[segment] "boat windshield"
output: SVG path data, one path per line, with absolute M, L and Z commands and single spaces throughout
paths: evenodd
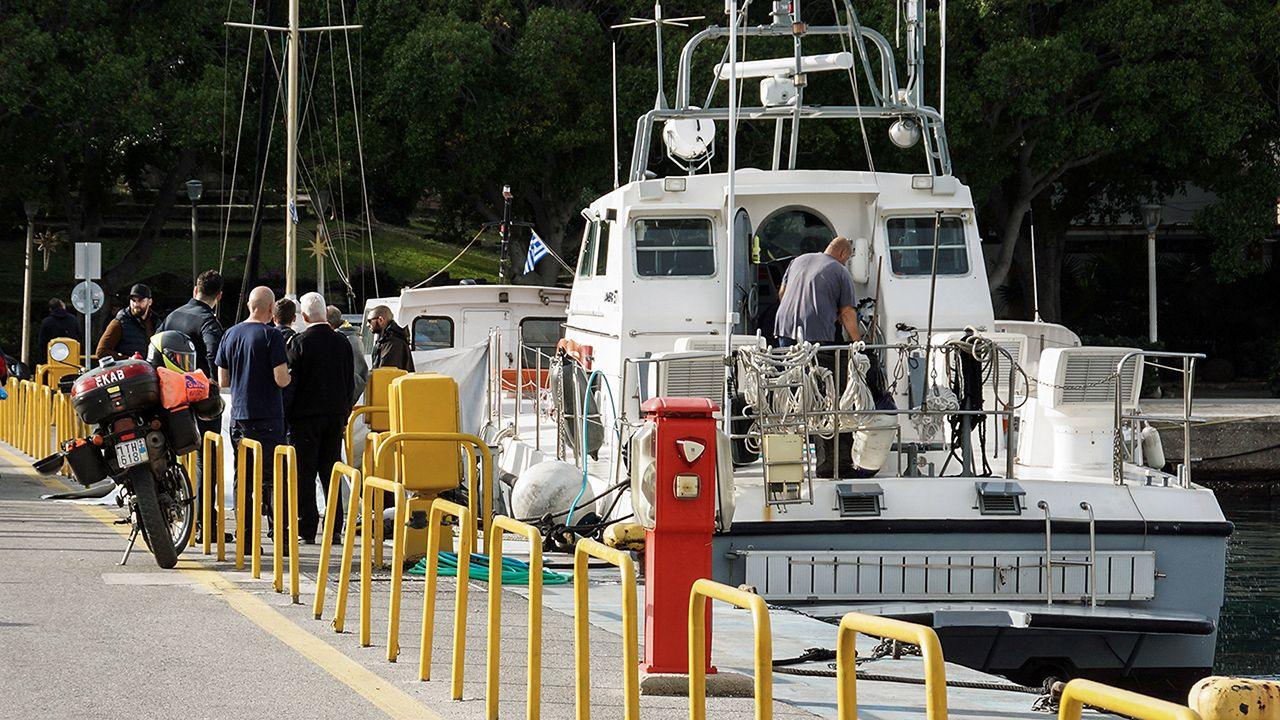
M 893 273 L 900 276 L 928 276 L 932 273 L 935 225 L 939 229 L 937 267 L 938 275 L 966 275 L 970 271 L 962 221 L 959 217 L 943 217 L 940 222 L 933 216 L 920 217 L 901 217 L 888 219 L 886 225 L 890 258 Z
M 704 218 L 651 218 L 638 220 L 635 225 L 635 259 L 638 276 L 649 277 L 708 276 L 715 274 L 711 220 Z

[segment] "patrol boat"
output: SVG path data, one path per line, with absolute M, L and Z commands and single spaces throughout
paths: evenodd
M 645 515 L 646 450 L 639 403 L 653 396 L 707 397 L 725 408 L 714 576 L 719 582 L 752 586 L 768 600 L 829 620 L 853 610 L 922 622 L 939 632 L 948 659 L 1031 684 L 1051 675 L 1184 687 L 1212 670 L 1230 526 L 1212 492 L 1194 483 L 1189 465 L 1167 468 L 1152 422 L 1180 423 L 1189 442 L 1196 354 L 1086 346 L 1064 325 L 995 319 L 971 191 L 954 176 L 943 115 L 925 102 L 925 2 L 904 0 L 905 65 L 884 35 L 860 24 L 851 3 L 842 3 L 835 25 L 807 26 L 794 5 L 775 1 L 769 24 L 709 27 L 691 36 L 680 54 L 675 99 L 669 106 L 660 89 L 655 107 L 638 119 L 627 180 L 589 205 L 553 391 L 509 405 L 500 465 L 507 482 L 547 482 L 529 468 L 558 457 L 586 466 L 574 503 L 609 520 Z M 840 373 L 824 375 L 815 365 L 813 345 L 768 350 L 779 281 L 791 257 L 823 249 L 836 234 L 853 238 L 852 273 L 867 344 L 838 345 Z M 918 173 L 877 172 L 869 149 L 864 169 L 804 169 L 796 149 L 803 130 L 821 121 L 866 137 L 886 125 L 892 142 L 921 158 Z M 815 478 L 811 445 L 833 433 L 850 433 L 857 477 Z M 1156 370 L 1181 385 L 1183 413 L 1167 418 L 1143 413 L 1140 389 Z M 737 127 L 752 124 L 774 130 L 771 166 L 737 168 Z M 793 56 L 737 62 L 738 44 L 749 50 L 770 38 L 791 38 Z M 806 98 L 842 85 L 851 105 L 811 104 Z M 758 98 L 737 107 L 737 84 L 759 83 Z M 695 78 L 696 61 L 718 57 L 711 73 Z

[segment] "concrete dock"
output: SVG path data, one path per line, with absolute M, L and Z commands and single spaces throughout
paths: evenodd
M 358 584 L 352 590 L 344 634 L 331 629 L 337 576 L 332 571 L 323 620 L 314 620 L 311 612 L 318 547 L 303 546 L 301 605 L 272 590 L 269 545 L 264 555 L 262 580 L 234 568 L 231 552 L 222 564 L 188 549 L 176 570 L 159 570 L 141 543 L 126 567 L 116 565 L 125 546 L 125 526 L 112 523 L 124 514 L 113 507 L 44 500 L 40 496 L 69 489 L 60 479 L 38 477 L 14 450 L 0 445 L 0 554 L 5 572 L 1 588 L 0 688 L 17 718 L 175 715 L 198 718 L 251 716 L 304 717 L 484 718 L 486 586 L 472 580 L 462 701 L 449 697 L 453 579 L 443 578 L 438 596 L 431 682 L 417 680 L 423 582 L 406 574 L 399 661 L 386 662 L 387 572 L 374 575 L 372 647 L 359 647 Z M 622 704 L 620 596 L 616 570 L 605 568 L 591 574 L 591 711 L 597 717 L 621 717 Z M 571 585 L 548 586 L 544 599 L 542 711 L 543 718 L 575 717 L 572 603 Z M 506 588 L 503 601 L 500 718 L 524 717 L 527 588 Z M 835 718 L 836 694 L 834 678 L 775 674 L 774 718 Z M 858 682 L 859 717 L 886 720 L 924 719 L 924 687 L 910 683 Z M 723 670 L 752 674 L 751 622 L 746 612 L 716 604 L 712 662 Z M 1030 709 L 1036 696 L 1011 692 L 954 688 L 949 694 L 951 718 L 1045 718 Z M 796 613 L 774 608 L 770 613 L 775 658 L 794 657 L 810 647 L 835 648 L 835 627 Z M 641 717 L 681 718 L 689 712 L 685 697 L 641 697 Z M 754 718 L 752 698 L 709 698 L 709 718 Z M 870 662 L 875 674 L 921 678 L 920 658 Z M 948 679 L 1003 683 L 998 679 L 949 664 Z M 860 637 L 859 655 L 867 657 L 875 641 Z M 830 661 L 797 667 L 829 671 Z
M 1196 399 L 1191 413 L 1198 420 L 1192 424 L 1191 443 L 1193 466 L 1193 480 L 1210 479 L 1223 485 L 1269 487 L 1276 480 L 1280 480 L 1280 400 L 1270 398 L 1214 399 Z M 1167 461 L 1173 464 L 1184 462 L 1183 433 L 1180 425 L 1157 421 Z M 1181 416 L 1184 410 L 1181 399 L 1142 400 L 1143 413 L 1162 416 Z

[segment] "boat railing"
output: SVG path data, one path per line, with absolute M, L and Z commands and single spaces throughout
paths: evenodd
M 1181 428 L 1183 439 L 1182 457 L 1183 461 L 1177 473 L 1178 481 L 1184 488 L 1190 488 L 1192 459 L 1191 442 L 1191 428 L 1195 419 L 1192 415 L 1195 372 L 1196 361 L 1205 359 L 1205 354 L 1147 350 L 1134 350 L 1124 355 L 1116 364 L 1115 377 L 1113 441 L 1112 471 L 1115 484 L 1124 484 L 1123 467 L 1126 455 L 1125 438 L 1127 433 L 1129 443 L 1127 456 L 1136 461 L 1141 443 L 1140 423 L 1155 421 L 1169 422 Z M 1138 413 L 1127 413 L 1122 378 L 1125 364 L 1140 358 L 1144 368 L 1149 367 L 1180 373 L 1182 383 L 1182 415 L 1156 416 Z M 1178 361 L 1179 365 L 1172 365 L 1167 361 Z

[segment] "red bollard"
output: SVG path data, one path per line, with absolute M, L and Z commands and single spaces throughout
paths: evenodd
M 641 409 L 646 419 L 655 422 L 654 453 L 656 468 L 655 528 L 646 531 L 645 561 L 645 655 L 643 668 L 646 673 L 688 674 L 688 617 L 691 587 L 697 579 L 711 578 L 716 492 L 716 405 L 704 398 L 658 397 L 645 401 Z M 711 624 L 708 609 L 706 645 L 710 672 Z

